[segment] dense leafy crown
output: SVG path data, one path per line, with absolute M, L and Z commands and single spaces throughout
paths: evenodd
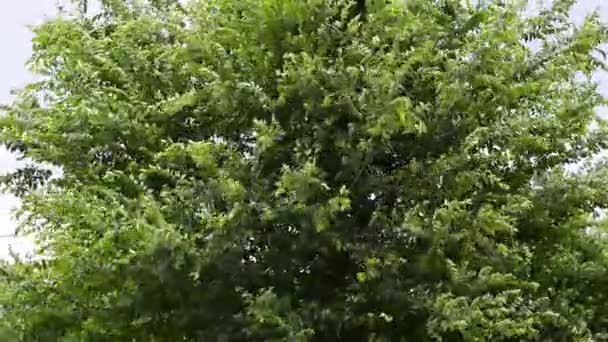
M 24 88 L 1 120 L 0 142 L 33 164 L 4 177 L 5 188 L 23 198 L 23 231 L 36 233 L 51 259 L 43 263 L 19 262 L 3 267 L 0 297 L 2 339 L 20 341 L 568 341 L 602 340 L 608 331 L 608 260 L 604 220 L 593 211 L 608 206 L 608 175 L 602 163 L 579 163 L 574 173 L 565 166 L 588 159 L 606 146 L 606 128 L 594 112 L 603 101 L 590 74 L 602 65 L 599 47 L 608 33 L 595 15 L 576 27 L 567 20 L 572 0 L 555 0 L 553 7 L 531 17 L 524 4 L 472 3 L 460 0 L 373 0 L 353 3 L 343 0 L 200 0 L 186 5 L 175 0 L 105 0 L 99 13 L 63 16 L 35 28 L 34 51 L 30 66 L 42 79 Z M 40 164 L 60 167 L 63 177 L 52 180 Z

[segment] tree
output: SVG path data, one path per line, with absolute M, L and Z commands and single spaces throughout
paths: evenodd
M 211 0 L 194 2 L 105 0 L 101 13 L 55 19 L 36 28 L 31 69 L 43 77 L 26 87 L 2 117 L 0 142 L 34 164 L 4 178 L 5 187 L 23 198 L 22 230 L 35 233 L 51 258 L 43 263 L 18 262 L 3 267 L 0 294 L 4 332 L 17 341 L 512 341 L 602 341 L 608 334 L 606 221 L 595 213 L 608 205 L 608 174 L 603 162 L 586 162 L 606 146 L 606 125 L 594 113 L 603 102 L 590 75 L 604 64 L 598 54 L 608 32 L 595 14 L 577 28 L 567 20 L 572 0 L 559 0 L 537 16 L 523 16 L 523 4 L 488 3 L 475 7 L 461 0 L 371 0 L 364 4 L 339 0 Z M 52 179 L 41 165 L 60 167 L 63 177 Z

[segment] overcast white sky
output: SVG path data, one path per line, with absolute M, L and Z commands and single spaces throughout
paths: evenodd
M 22 86 L 33 80 L 33 76 L 26 71 L 24 65 L 30 54 L 31 47 L 30 42 L 32 36 L 27 26 L 42 22 L 46 15 L 54 13 L 56 0 L 0 0 L 0 45 L 5 50 L 0 56 L 0 103 L 6 103 L 11 100 L 10 92 L 13 88 Z M 14 228 L 10 212 L 18 203 L 15 199 L 9 196 L 0 194 L 0 236 L 13 233 Z M 0 174 L 13 169 L 18 165 L 13 157 L 5 149 L 0 149 Z M 0 258 L 5 257 L 10 243 L 16 251 L 23 248 L 23 241 L 5 238 L 0 238 Z
M 54 12 L 56 0 L 0 0 L 0 46 L 5 50 L 0 56 L 0 103 L 5 103 L 11 101 L 10 89 L 22 86 L 33 80 L 33 76 L 26 71 L 24 65 L 30 54 L 31 47 L 30 42 L 32 35 L 26 26 L 39 23 Z M 14 227 L 11 218 L 11 211 L 18 203 L 15 199 L 9 196 L 0 194 L 0 236 L 13 233 Z M 604 20 L 608 20 L 608 0 L 581 0 L 573 14 L 573 19 L 580 22 L 585 14 L 598 7 Z M 0 174 L 13 169 L 18 165 L 15 160 L 6 150 L 0 149 Z M 16 249 L 21 249 L 19 241 L 9 238 L 0 238 L 0 258 L 6 255 L 10 243 Z M 608 78 L 603 75 L 598 75 L 603 93 L 608 94 Z

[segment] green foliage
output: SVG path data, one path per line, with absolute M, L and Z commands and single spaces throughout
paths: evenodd
M 0 142 L 34 164 L 61 167 L 63 177 L 52 180 L 42 166 L 30 166 L 2 179 L 5 188 L 23 198 L 22 230 L 35 233 L 50 259 L 44 262 L 17 262 L 0 268 L 0 340 L 26 341 L 599 341 L 608 337 L 608 269 L 607 221 L 592 213 L 608 206 L 608 172 L 603 163 L 582 163 L 576 172 L 569 172 L 566 165 L 587 160 L 606 147 L 606 126 L 594 112 L 604 102 L 589 74 L 604 65 L 594 53 L 608 32 L 594 15 L 577 28 L 567 21 L 572 1 L 555 1 L 553 7 L 532 18 L 522 15 L 523 5 L 486 1 L 474 7 L 461 0 L 360 1 L 332 0 L 201 0 L 182 5 L 177 1 L 111 0 L 94 16 L 84 14 L 52 20 L 36 28 L 31 69 L 42 76 L 40 82 L 28 85 L 0 119 Z M 540 51 L 527 48 L 534 41 Z

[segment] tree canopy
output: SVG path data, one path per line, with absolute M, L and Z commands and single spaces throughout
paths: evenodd
M 558 0 L 536 15 L 528 15 L 524 2 L 489 1 L 479 5 L 460 0 L 209 0 L 184 3 L 174 0 L 104 0 L 99 13 L 73 13 L 35 27 L 30 67 L 41 79 L 25 87 L 0 119 L 0 142 L 32 164 L 2 178 L 4 188 L 22 198 L 21 231 L 36 234 L 41 251 L 50 257 L 44 262 L 18 261 L 0 268 L 0 338 L 16 341 L 586 341 L 608 339 L 608 251 L 605 219 L 597 213 L 608 206 L 608 171 L 602 161 L 588 162 L 607 145 L 606 125 L 594 112 L 604 102 L 590 73 L 604 66 L 600 44 L 606 41 L 608 30 L 594 14 L 577 27 L 568 18 L 574 0 Z M 43 164 L 62 169 L 61 177 L 52 178 Z

